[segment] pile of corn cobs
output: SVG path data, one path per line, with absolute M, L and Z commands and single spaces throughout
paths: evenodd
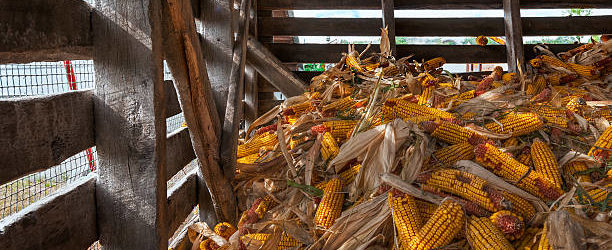
M 441 70 L 445 61 L 442 57 L 420 62 L 407 58 L 394 59 L 386 47 L 368 57 L 350 48 L 338 64 L 312 79 L 309 91 L 300 96 L 292 97 L 262 116 L 250 126 L 238 149 L 238 165 L 234 183 L 242 214 L 237 225 L 219 224 L 214 231 L 225 240 L 208 239 L 201 244 L 202 249 L 559 249 L 604 249 L 611 246 L 612 173 L 609 163 L 612 147 L 611 106 L 612 68 L 612 41 L 586 44 L 566 52 L 554 54 L 544 46 L 536 46 L 539 56 L 529 61 L 525 73 L 504 73 L 499 66 L 490 75 L 461 77 Z

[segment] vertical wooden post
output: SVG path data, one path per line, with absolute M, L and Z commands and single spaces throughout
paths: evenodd
M 251 123 L 257 119 L 258 99 L 258 90 L 257 73 L 253 66 L 247 63 L 245 70 L 245 86 L 244 109 L 245 131 L 250 127 Z M 251 19 L 249 23 L 249 33 L 254 37 L 258 37 L 257 26 L 257 0 L 252 0 L 252 5 L 250 17 Z
M 503 0 L 506 43 L 508 71 L 518 73 L 520 68 L 523 73 L 524 71 L 524 59 L 523 42 L 519 0 Z
M 99 180 L 96 185 L 97 218 L 101 244 L 106 249 L 153 249 L 166 250 L 168 242 L 167 220 L 165 148 L 166 132 L 160 21 L 161 17 L 160 1 L 138 0 L 131 1 L 115 0 L 99 0 L 92 16 L 92 23 L 94 27 L 94 58 L 96 87 L 94 100 L 95 136 L 99 161 Z
M 397 52 L 396 47 L 395 30 L 394 7 L 394 1 L 392 0 L 381 0 L 382 10 L 382 18 L 383 28 L 387 27 L 388 31 L 388 35 L 391 47 L 392 54 L 393 56 Z

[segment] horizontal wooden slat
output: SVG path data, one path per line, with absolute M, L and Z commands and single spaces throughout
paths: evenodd
M 173 84 L 173 81 L 169 80 L 164 81 L 164 82 L 166 102 L 166 117 L 170 117 L 178 114 L 182 112 L 176 91 Z
M 258 102 L 258 115 L 259 115 L 263 114 L 271 109 L 277 105 L 279 105 L 284 101 L 282 100 L 270 100 L 272 99 L 262 100 L 260 99 Z
M 175 184 L 172 188 L 167 191 L 168 213 L 169 228 L 168 232 L 175 232 L 182 223 L 197 204 L 197 170 L 195 168 Z
M 27 1 L 0 1 L 0 49 L 0 64 L 13 63 L 24 63 L 36 61 L 42 61 L 92 58 L 91 46 L 92 42 L 91 27 L 91 9 L 85 1 L 79 0 L 29 0 Z
M 68 158 L 94 145 L 93 113 L 92 90 L 74 91 L 65 93 L 38 97 L 30 97 L 0 100 L 0 160 L 0 184 L 4 183 L 27 174 L 56 165 Z
M 182 127 L 167 136 L 166 146 L 167 172 L 167 179 L 171 178 L 188 164 L 196 158 L 192 145 L 189 133 L 188 127 Z
M 92 175 L 69 185 L 49 196 L 0 221 L 0 249 L 87 249 L 97 238 L 95 196 L 95 186 L 97 177 Z
M 506 61 L 505 46 L 497 45 L 480 46 L 476 45 L 397 45 L 397 54 L 401 57 L 414 54 L 414 60 L 429 59 L 440 56 L 444 57 L 448 63 L 502 63 Z M 303 62 L 303 63 L 324 62 L 324 63 L 337 62 L 341 57 L 341 52 L 346 52 L 347 48 L 346 44 L 267 44 L 268 48 L 282 61 L 286 63 Z M 554 52 L 565 51 L 578 46 L 571 44 L 556 44 L 552 45 L 548 45 Z M 534 55 L 532 49 L 534 45 L 525 45 L 525 58 L 532 58 Z M 356 45 L 356 50 L 363 50 L 366 45 Z M 373 45 L 374 48 L 379 45 Z
M 380 36 L 381 18 L 281 18 L 265 17 L 258 20 L 259 34 L 263 36 L 375 36 Z M 396 18 L 396 36 L 477 36 L 481 35 L 494 36 L 505 36 L 503 18 Z M 580 17 L 530 17 L 522 18 L 523 24 L 523 35 L 529 36 L 542 35 L 584 35 L 612 33 L 612 16 L 590 16 Z
M 262 0 L 257 2 L 259 10 L 280 10 L 303 9 L 307 10 L 328 9 L 381 9 L 381 4 L 379 0 L 362 0 L 358 1 L 352 0 L 312 0 L 306 1 L 284 0 Z M 503 8 L 501 1 L 495 0 L 431 0 L 425 1 L 403 0 L 394 0 L 395 9 L 499 9 Z M 521 1 L 521 8 L 611 8 L 612 2 L 608 0 L 578 0 L 566 1 L 544 0 L 533 0 L 529 1 Z

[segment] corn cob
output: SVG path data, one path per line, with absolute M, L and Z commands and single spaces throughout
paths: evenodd
M 502 127 L 496 122 L 492 122 L 484 125 L 486 128 L 493 132 L 503 134 L 507 134 L 512 133 L 512 136 L 519 136 L 531 133 L 539 129 L 543 126 L 542 122 L 535 113 L 521 113 L 509 112 L 504 115 L 504 117 L 498 120 Z
M 399 68 L 398 67 L 394 65 L 390 65 L 390 66 L 383 68 L 382 73 L 385 77 L 390 77 L 398 75 L 400 72 Z
M 438 207 L 438 205 L 423 200 L 417 199 L 415 199 L 415 202 L 419 216 L 419 217 L 423 223 L 424 222 L 430 219 L 433 215 L 435 211 Z
M 538 58 L 534 58 L 529 61 L 530 65 L 535 68 L 540 68 L 543 64 L 543 63 L 542 59 Z
M 388 202 L 391 210 L 394 223 L 396 227 L 398 236 L 399 238 L 400 246 L 407 246 L 412 238 L 416 236 L 422 224 L 421 217 L 420 219 L 414 197 L 407 195 L 395 190 L 388 191 Z
M 581 114 L 584 109 L 585 109 L 586 103 L 584 99 L 582 97 L 578 96 L 568 96 L 562 98 L 562 105 L 563 105 L 569 110 L 575 113 Z
M 523 217 L 527 222 L 531 220 L 535 215 L 536 211 L 534 207 L 530 202 L 515 194 L 508 192 L 501 190 L 503 191 L 501 191 L 505 199 L 511 203 L 511 207 L 512 207 L 511 211 Z
M 431 121 L 421 122 L 420 127 L 425 131 L 431 133 L 431 137 L 432 136 L 446 142 L 453 144 L 468 142 L 472 137 L 477 136 L 474 132 L 456 124 L 449 122 L 445 121 L 435 122 Z
M 577 64 L 571 63 L 567 63 L 568 66 L 575 72 L 579 74 L 579 75 L 588 79 L 596 78 L 599 74 L 599 72 L 595 66 L 588 66 Z
M 504 140 L 503 145 L 504 148 L 514 147 L 519 145 L 519 140 L 515 137 L 511 137 L 511 138 Z
M 591 176 L 588 174 L 578 174 L 576 173 L 588 170 L 588 166 L 585 162 L 579 161 L 575 161 L 568 163 L 564 166 L 564 170 L 566 174 L 574 176 L 578 182 L 592 182 Z
M 502 81 L 507 83 L 511 83 L 517 81 L 518 79 L 518 75 L 515 73 L 506 73 L 502 75 Z
M 516 157 L 517 161 L 526 166 L 531 167 L 533 164 L 531 153 L 531 150 L 529 146 L 525 146 L 519 153 Z
M 539 75 L 529 87 L 531 87 L 526 90 L 526 94 L 529 95 L 535 95 L 541 92 L 546 86 L 546 81 L 544 77 L 540 76 Z
M 450 193 L 471 201 L 489 211 L 494 212 L 505 209 L 504 198 L 501 192 L 489 186 L 484 179 L 481 178 L 470 173 L 452 169 L 439 169 L 432 172 L 426 172 L 419 175 L 417 181 L 444 192 Z
M 289 145 L 290 149 L 294 149 L 295 148 L 299 145 L 309 140 L 309 137 L 304 135 L 305 136 L 293 136 L 290 138 Z
M 593 156 L 595 159 L 600 160 L 604 160 L 605 162 L 609 156 L 609 152 L 611 148 L 612 150 L 612 126 L 610 126 L 604 131 L 596 141 L 594 145 L 590 150 L 588 154 L 589 156 Z
M 487 143 L 476 146 L 475 151 L 476 161 L 497 175 L 502 177 L 511 182 L 516 182 L 516 186 L 536 196 L 546 200 L 555 200 L 564 192 L 554 184 L 540 174 L 529 170 L 529 167 L 525 166 L 506 154 L 501 152 L 493 145 Z
M 503 233 L 505 238 L 509 240 L 515 240 L 520 238 L 523 234 L 525 230 L 525 225 L 522 217 L 510 211 L 506 210 L 501 210 L 491 215 L 490 219 L 493 224 Z
M 312 103 L 308 101 L 305 102 L 296 104 L 290 106 L 283 110 L 283 115 L 288 116 L 299 116 L 304 113 L 312 110 Z
M 433 92 L 434 92 L 435 87 L 432 86 L 424 89 L 421 94 L 418 98 L 418 104 L 421 105 L 427 106 L 431 106 L 434 94 Z
M 368 71 L 372 71 L 374 70 L 380 66 L 380 63 L 371 63 L 373 64 L 368 64 L 363 68 L 366 68 L 364 69 Z
M 564 62 L 556 58 L 546 55 L 541 55 L 537 57 L 542 60 L 543 63 L 549 67 L 553 67 L 564 68 L 568 70 L 572 71 L 572 68 L 570 67 Z
M 343 140 L 347 138 L 347 134 L 351 133 L 359 121 L 355 120 L 333 120 L 335 121 L 330 121 L 322 122 L 324 126 L 329 129 L 329 131 L 333 137 L 339 139 L 339 140 Z
M 348 55 L 346 58 L 346 63 L 351 69 L 356 70 L 359 72 L 363 72 L 363 70 L 358 61 L 356 57 L 352 55 Z
M 535 139 L 531 146 L 531 152 L 532 160 L 534 165 L 535 171 L 539 173 L 543 176 L 548 179 L 558 187 L 561 188 L 562 184 L 561 176 L 559 171 L 559 167 L 555 157 L 552 151 L 547 144 L 542 141 L 538 139 Z
M 351 96 L 347 96 L 347 97 L 342 98 L 324 106 L 322 110 L 324 112 L 332 111 L 337 110 L 339 111 L 348 109 L 350 108 L 356 103 Z
M 434 194 L 441 197 L 449 197 L 453 199 L 457 203 L 461 205 L 467 215 L 473 215 L 479 217 L 487 216 L 485 217 L 489 217 L 492 213 L 480 206 L 471 201 L 443 192 L 439 187 L 432 186 L 425 184 L 421 184 L 421 190 Z
M 263 217 L 268 210 L 278 205 L 273 199 L 272 197 L 268 195 L 263 198 L 256 199 L 249 209 L 243 212 L 237 226 L 241 231 L 245 224 L 251 224 L 256 222 Z
M 241 240 L 245 245 L 254 244 L 262 244 L 270 238 L 270 234 L 266 233 L 256 233 L 252 234 L 248 234 L 241 236 Z M 298 240 L 283 232 L 281 236 L 281 240 L 279 241 L 277 249 L 285 249 L 294 248 L 303 245 Z
M 476 39 L 476 44 L 482 46 L 484 46 L 488 44 L 488 40 L 486 36 L 478 36 Z
M 534 108 L 534 112 L 542 118 L 546 124 L 550 124 L 562 128 L 567 128 L 568 124 L 567 110 L 563 108 L 557 108 L 545 105 L 536 105 Z
M 536 235 L 541 231 L 541 229 L 537 227 L 530 227 L 525 230 L 524 236 L 519 239 L 520 240 L 514 241 L 513 246 L 518 250 L 529 250 L 537 248 L 537 239 Z
M 339 148 L 335 140 L 331 134 L 332 133 L 326 132 L 323 134 L 323 138 L 321 142 L 321 149 L 320 149 L 323 159 L 327 161 L 328 160 L 332 159 L 336 156 L 337 156 L 339 152 Z
M 244 144 L 238 145 L 237 153 L 237 157 L 240 158 L 250 155 L 258 153 L 262 147 L 270 147 L 274 146 L 278 142 L 276 134 L 272 133 L 263 133 L 254 137 Z
M 450 104 L 452 108 L 453 107 L 457 106 L 475 97 L 475 90 L 470 90 L 450 97 L 445 100 L 445 101 L 438 105 L 436 105 L 440 108 L 447 108 Z
M 434 58 L 424 62 L 423 65 L 424 69 L 427 70 L 432 70 L 443 66 L 446 62 L 447 61 L 443 58 L 441 57 L 438 57 Z
M 433 108 L 423 106 L 403 100 L 394 99 L 386 101 L 382 108 L 383 114 L 386 119 L 404 118 L 404 119 L 417 116 L 433 116 L 444 119 L 452 119 L 456 117 L 453 114 Z
M 420 82 L 422 87 L 425 88 L 429 87 L 434 86 L 438 83 L 438 79 L 430 74 L 428 73 L 424 73 L 426 74 L 422 74 L 422 76 L 419 80 Z
M 431 249 L 443 246 L 449 244 L 452 240 L 461 230 L 463 226 L 465 218 L 464 217 L 465 215 L 460 205 L 451 199 L 446 199 L 441 203 L 432 216 L 419 231 L 416 236 L 412 238 L 407 247 L 407 249 L 421 250 L 422 249 Z
M 324 190 L 324 194 L 322 199 L 317 209 L 314 220 L 316 225 L 325 229 L 329 229 L 334 223 L 336 219 L 340 216 L 344 199 L 344 193 L 342 193 L 342 181 L 338 178 L 334 178 L 328 182 Z
M 231 236 L 237 231 L 236 228 L 229 223 L 225 222 L 221 222 L 223 223 L 218 223 L 214 228 L 214 232 L 220 236 L 228 240 L 229 240 L 230 236 Z
M 199 249 L 204 250 L 213 250 L 218 249 L 219 246 L 211 239 L 210 238 L 201 242 L 199 246 Z
M 540 236 L 539 244 L 538 246 L 538 250 L 552 250 L 553 248 L 550 244 L 549 240 L 547 235 L 548 235 L 547 223 L 544 223 L 544 227 L 543 228 L 542 233 Z
M 460 160 L 472 160 L 474 157 L 474 148 L 470 143 L 464 142 L 465 143 L 460 143 L 448 146 L 437 150 L 432 154 L 431 161 L 431 165 L 434 166 L 450 167 Z
M 561 74 L 557 73 L 553 73 L 555 74 L 547 74 L 545 77 L 547 82 L 551 84 L 552 86 L 556 86 L 560 84 L 560 82 Z
M 359 171 L 361 167 L 361 164 L 356 164 L 341 172 L 338 177 L 341 181 L 342 185 L 342 189 L 343 189 L 355 180 L 355 178 Z M 326 187 L 327 183 L 327 181 L 323 181 L 323 182 L 318 183 L 315 187 L 322 190 Z
M 504 238 L 504 236 L 492 223 L 487 217 L 480 218 L 472 216 L 467 221 L 467 231 L 466 235 L 469 242 L 473 249 L 478 250 L 483 250 L 498 249 L 503 250 L 505 249 L 510 250 L 514 250 L 514 249 L 508 240 Z
M 588 195 L 592 198 L 594 202 L 601 203 L 608 199 L 606 206 L 609 206 L 612 202 L 612 197 L 610 193 L 612 189 L 612 184 L 608 184 L 605 186 L 600 188 L 600 187 L 587 191 Z
M 253 154 L 237 159 L 237 163 L 248 164 L 252 164 L 256 162 L 261 157 L 259 153 L 254 153 L 256 154 Z

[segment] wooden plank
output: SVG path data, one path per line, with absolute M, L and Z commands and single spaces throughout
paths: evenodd
M 232 63 L 232 54 L 234 38 L 232 16 L 233 0 L 210 0 L 208 1 L 200 1 L 201 16 L 200 17 L 203 23 L 201 32 L 202 47 L 215 104 L 218 113 L 218 117 L 224 117 L 229 88 L 227 83 L 231 73 Z M 220 124 L 223 125 L 223 120 L 220 120 Z
M 167 172 L 166 177 L 168 181 L 171 178 L 188 164 L 196 158 L 191 142 L 189 131 L 186 127 L 182 127 L 168 135 L 166 145 Z
M 266 17 L 259 19 L 259 26 L 260 34 L 266 36 L 380 36 L 380 19 L 376 18 L 281 18 Z M 504 36 L 505 34 L 503 18 L 494 18 L 485 17 L 481 18 L 395 18 L 396 36 L 477 36 L 481 35 L 492 36 Z M 544 35 L 582 35 L 603 34 L 612 33 L 612 16 L 577 16 L 575 17 L 522 17 L 523 31 L 525 36 Z
M 359 1 L 349 0 L 317 0 L 305 1 L 283 0 L 262 0 L 258 9 L 265 10 L 286 10 L 301 9 L 305 10 L 334 9 L 380 9 L 380 2 L 377 0 L 363 0 Z M 501 1 L 493 0 L 453 0 L 455 1 L 441 0 L 418 1 L 410 0 L 395 0 L 395 9 L 499 9 L 503 8 Z M 612 7 L 612 3 L 607 0 L 577 0 L 565 1 L 543 0 L 532 1 L 521 1 L 521 8 L 608 8 Z
M 394 12 L 395 11 L 394 4 L 394 0 L 381 0 L 382 18 L 382 28 L 387 28 L 391 51 L 391 55 L 395 55 L 396 49 L 396 30 Z
M 0 221 L 0 249 L 86 249 L 97 239 L 95 191 L 96 178 L 93 174 L 77 181 L 32 204 L 15 214 L 9 216 Z
M 504 12 L 504 18 L 506 42 L 506 52 L 508 67 L 508 71 L 517 73 L 524 72 L 524 51 L 522 29 L 521 21 L 519 0 L 503 0 Z
M 164 89 L 166 105 L 166 117 L 171 117 L 178 114 L 182 112 L 179 101 L 176 91 L 174 87 L 173 81 L 169 80 L 165 80 L 167 81 L 164 81 Z
M 418 60 L 425 59 L 429 59 L 440 56 L 444 57 L 448 63 L 497 63 L 506 62 L 505 46 L 499 45 L 489 45 L 484 47 L 476 45 L 397 45 L 397 57 L 400 58 L 414 53 L 413 59 Z M 275 55 L 284 63 L 335 63 L 341 59 L 341 53 L 347 49 L 345 44 L 266 44 L 270 51 Z M 550 44 L 549 47 L 555 52 L 566 51 L 577 46 L 572 44 Z M 534 45 L 528 44 L 524 48 L 526 58 L 531 58 L 534 56 L 532 50 Z M 362 51 L 365 47 L 365 45 L 355 45 L 356 49 Z
M 245 129 L 249 128 L 253 121 L 257 120 L 258 88 L 258 75 L 254 67 L 247 63 L 245 70 L 245 85 L 244 108 L 244 113 Z M 252 0 L 252 5 L 249 24 L 249 33 L 254 37 L 258 37 L 258 21 L 257 0 Z
M 161 2 L 142 0 L 138 1 L 102 0 L 96 2 L 96 10 L 93 15 L 94 37 L 95 95 L 94 102 L 95 134 L 99 166 L 99 181 L 96 186 L 96 200 L 98 224 L 101 246 L 110 249 L 153 249 L 166 250 L 168 242 L 166 211 L 166 181 L 165 146 L 166 134 L 163 72 L 161 42 Z
M 234 175 L 236 167 L 236 162 L 237 142 L 239 138 L 239 132 L 241 120 L 243 117 L 243 107 L 242 102 L 244 95 L 244 84 L 246 57 L 247 42 L 249 35 L 249 14 L 251 7 L 251 0 L 241 0 L 236 37 L 233 49 L 233 60 L 229 82 L 229 89 L 227 99 L 227 104 L 225 110 L 225 122 L 223 123 L 220 146 L 221 164 L 225 176 L 231 179 Z
M 175 84 L 187 125 L 190 129 L 190 136 L 196 155 L 200 161 L 198 178 L 200 213 L 201 220 L 206 222 L 215 223 L 217 219 L 224 221 L 234 222 L 237 215 L 235 200 L 230 182 L 223 174 L 219 165 L 219 142 L 220 126 L 219 119 L 208 77 L 207 68 L 196 31 L 193 14 L 186 1 L 168 0 L 163 2 L 163 8 L 164 16 L 170 16 L 171 20 L 164 23 L 164 47 L 166 58 L 175 79 Z M 211 209 L 210 203 L 214 203 L 214 213 Z
M 55 1 L 39 0 L 31 0 L 27 1 L 0 1 L 0 46 L 0 64 L 15 63 L 25 63 L 37 61 L 54 61 L 72 59 L 87 59 L 92 57 L 91 46 L 92 42 L 91 27 L 91 10 L 88 4 L 81 0 L 59 0 Z M 66 14 L 66 10 L 70 10 L 70 14 Z
M 284 95 L 288 97 L 300 95 L 305 91 L 305 84 L 284 66 L 274 55 L 283 55 L 281 54 L 272 52 L 265 48 L 261 43 L 257 42 L 254 38 L 250 38 L 247 43 L 248 49 L 247 60 L 256 68 L 257 72 L 270 82 L 274 86 L 280 90 Z
M 94 127 L 92 93 L 91 89 L 83 91 L 72 91 L 67 93 L 44 96 L 0 100 L 0 145 L 5 145 L 0 148 L 0 185 L 4 183 L 33 172 L 45 169 L 58 164 L 81 151 L 94 145 Z
M 197 188 L 197 170 L 190 171 L 190 172 L 175 184 L 172 188 L 167 191 L 167 195 L 169 227 L 169 232 L 175 232 L 184 221 L 198 203 Z

